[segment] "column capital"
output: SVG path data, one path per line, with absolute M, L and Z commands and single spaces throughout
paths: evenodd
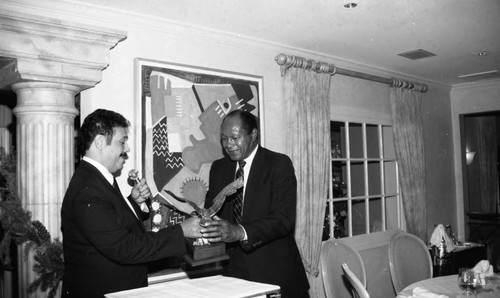
M 0 14 L 0 40 L 9 41 L 0 43 L 0 78 L 6 78 L 5 82 L 0 80 L 0 88 L 15 82 L 32 81 L 59 83 L 77 86 L 82 90 L 95 86 L 102 79 L 102 72 L 109 64 L 109 51 L 126 37 L 126 32 L 39 16 L 4 10 Z
M 36 115 L 49 114 L 63 116 L 69 116 L 71 120 L 78 114 L 78 110 L 74 107 L 74 97 L 81 89 L 77 86 L 59 83 L 28 81 L 30 82 L 20 82 L 12 85 L 12 89 L 17 95 L 17 106 L 13 109 L 14 114 L 18 117 L 18 121 L 22 121 L 22 115 Z

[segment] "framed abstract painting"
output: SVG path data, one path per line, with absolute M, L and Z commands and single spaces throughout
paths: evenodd
M 262 119 L 262 77 L 178 64 L 155 61 L 137 58 L 135 62 L 137 86 L 137 123 L 141 123 L 140 132 L 140 146 L 137 150 L 141 157 L 142 175 L 147 178 L 148 184 L 153 194 L 152 215 L 149 229 L 155 231 L 163 227 L 181 222 L 189 214 L 193 211 L 192 207 L 175 199 L 171 194 L 195 202 L 198 206 L 203 206 L 209 182 L 208 177 L 212 162 L 224 156 L 220 141 L 220 125 L 225 115 L 236 109 L 247 110 Z

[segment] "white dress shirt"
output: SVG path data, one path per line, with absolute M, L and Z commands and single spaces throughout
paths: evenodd
M 89 157 L 85 156 L 84 155 L 83 160 L 89 163 L 98 169 L 101 173 L 112 186 L 115 179 L 111 173 L 106 169 L 106 167 L 97 161 Z M 132 205 L 129 200 L 125 197 L 124 197 L 122 193 L 122 197 L 133 212 L 135 216 L 139 219 Z

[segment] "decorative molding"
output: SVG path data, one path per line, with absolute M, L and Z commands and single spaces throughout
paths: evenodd
M 482 90 L 484 88 L 496 87 L 500 86 L 500 79 L 491 79 L 493 80 L 488 80 L 477 82 L 469 82 L 461 84 L 453 85 L 452 87 L 452 91 L 466 90 L 469 89 L 478 89 Z
M 254 53 L 275 54 L 284 51 L 300 55 L 313 56 L 328 61 L 334 61 L 336 65 L 359 71 L 391 77 L 402 77 L 412 80 L 422 81 L 440 86 L 451 86 L 446 84 L 421 77 L 414 77 L 392 70 L 365 64 L 343 58 L 271 41 L 259 39 L 215 29 L 191 24 L 156 16 L 146 15 L 138 12 L 108 7 L 104 4 L 99 5 L 70 0 L 55 0 L 47 1 L 25 0 L 0 0 L 0 6 L 4 5 L 7 9 L 24 12 L 28 12 L 54 18 L 77 20 L 81 22 L 102 25 L 110 24 L 114 26 L 146 30 L 152 34 L 158 33 L 171 35 L 176 37 L 196 40 L 207 43 L 227 46 Z
M 121 41 L 126 38 L 126 32 L 82 24 L 12 11 L 2 10 L 0 14 L 0 39 L 10 41 L 0 44 L 0 57 L 16 60 L 15 68 L 10 64 L 3 68 L 0 77 L 11 78 L 19 78 L 19 81 L 41 81 L 74 85 L 84 89 L 95 86 L 102 79 L 102 72 L 109 64 L 109 51 Z M 11 79 L 1 84 L 11 83 Z
M 12 84 L 21 79 L 21 77 L 18 71 L 17 70 L 17 63 L 16 59 L 9 58 L 5 57 L 0 57 L 0 89 L 6 86 L 10 86 Z

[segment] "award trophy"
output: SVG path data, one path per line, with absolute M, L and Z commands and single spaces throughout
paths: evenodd
M 192 239 L 194 238 L 185 238 L 188 252 L 184 259 L 192 266 L 198 266 L 228 259 L 229 257 L 225 251 L 225 242 L 220 242 L 214 243 L 210 242 L 206 239 L 202 238 Z M 201 208 L 195 203 L 187 199 L 178 197 L 170 191 L 165 191 L 178 201 L 189 204 L 193 208 L 196 215 L 200 217 L 202 221 L 205 220 L 210 220 L 220 209 L 224 203 L 227 196 L 234 194 L 237 190 L 243 186 L 243 178 L 238 178 L 229 184 L 220 191 L 215 198 L 212 205 L 208 209 Z

